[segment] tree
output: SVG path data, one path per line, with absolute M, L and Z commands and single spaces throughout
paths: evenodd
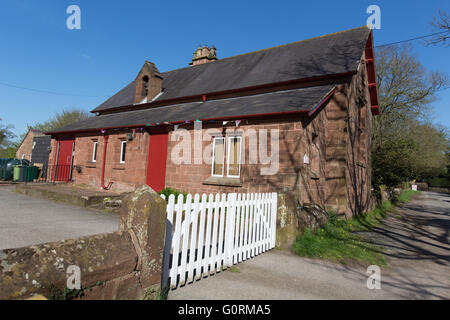
M 11 153 L 9 149 L 10 148 L 12 143 L 11 141 L 15 136 L 13 132 L 11 130 L 12 126 L 10 125 L 4 125 L 0 123 L 0 157 L 3 158 L 9 158 Z M 1 117 L 0 120 L 1 122 Z
M 384 137 L 397 134 L 402 131 L 405 126 L 413 120 L 424 120 L 428 119 L 431 113 L 431 109 L 430 104 L 436 100 L 436 92 L 446 85 L 447 81 L 445 76 L 438 72 L 431 72 L 427 71 L 417 58 L 411 54 L 411 46 L 391 46 L 389 47 L 383 47 L 376 51 L 377 83 L 378 84 L 379 104 L 381 115 L 374 118 L 374 123 L 373 132 L 375 144 L 382 144 Z
M 33 124 L 32 128 L 36 130 L 41 130 L 39 131 L 47 132 L 55 130 L 76 122 L 85 120 L 90 117 L 89 112 L 79 109 L 75 109 L 67 110 L 65 109 L 60 112 L 57 112 L 53 117 L 46 121 L 42 123 Z
M 439 10 L 438 14 L 433 20 L 431 24 L 433 31 L 438 33 L 427 43 L 431 45 L 436 45 L 441 44 L 446 47 L 448 47 L 450 43 L 449 44 L 450 34 L 450 17 L 445 11 Z
M 376 58 L 379 104 L 381 115 L 373 118 L 373 139 L 372 150 L 373 184 L 376 189 L 381 185 L 385 185 L 389 188 L 394 188 L 400 183 L 414 178 L 418 179 L 434 174 L 446 166 L 445 153 L 448 147 L 448 140 L 446 134 L 433 126 L 429 121 L 432 110 L 431 104 L 436 98 L 436 93 L 447 84 L 446 77 L 441 73 L 427 71 L 417 58 L 411 54 L 411 47 L 390 46 L 382 48 L 376 52 Z
M 445 173 L 448 163 L 447 153 L 449 146 L 449 141 L 446 129 L 437 127 L 429 123 L 416 123 L 411 125 L 409 129 L 405 134 L 410 140 L 414 142 L 417 147 L 413 150 L 411 152 L 410 156 L 412 159 L 411 169 L 413 173 L 413 177 L 422 181 L 425 181 L 434 177 L 436 177 Z

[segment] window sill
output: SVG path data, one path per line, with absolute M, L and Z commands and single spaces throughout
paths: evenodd
M 96 168 L 96 162 L 87 162 L 85 166 L 87 168 Z
M 125 168 L 124 164 L 120 164 L 120 166 L 118 167 L 114 167 L 111 169 L 116 170 L 125 170 Z
M 216 177 L 212 176 L 205 179 L 202 183 L 205 185 L 212 185 L 227 186 L 240 187 L 242 186 L 242 182 L 240 178 L 220 177 Z

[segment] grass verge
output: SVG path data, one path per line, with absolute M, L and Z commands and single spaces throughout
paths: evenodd
M 386 262 L 381 248 L 370 243 L 364 236 L 354 233 L 357 231 L 366 231 L 380 224 L 390 210 L 392 210 L 396 204 L 401 204 L 410 201 L 411 197 L 418 193 L 417 191 L 407 190 L 401 193 L 391 201 L 386 201 L 366 214 L 362 214 L 350 219 L 341 219 L 334 213 L 330 213 L 328 222 L 319 229 L 315 231 L 307 230 L 297 238 L 293 246 L 296 253 L 301 256 L 320 258 L 345 264 L 350 263 L 356 263 L 366 265 L 374 264 L 379 265 L 385 265 Z

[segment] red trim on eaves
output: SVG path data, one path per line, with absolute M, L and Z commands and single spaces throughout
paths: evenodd
M 304 84 L 309 82 L 313 82 L 327 80 L 334 80 L 352 76 L 358 72 L 356 70 L 348 72 L 303 78 L 279 82 L 246 87 L 234 89 L 204 93 L 195 95 L 173 98 L 162 100 L 157 100 L 147 103 L 136 105 L 128 105 L 100 110 L 95 111 L 95 109 L 91 111 L 92 113 L 107 114 L 122 111 L 137 110 L 160 106 L 170 105 L 184 102 L 205 101 L 202 99 L 213 100 L 215 96 L 219 96 L 249 92 L 262 89 L 272 89 L 289 85 Z
M 299 115 L 311 117 L 332 97 L 336 90 L 336 86 L 328 93 L 326 97 L 321 100 L 312 110 L 296 110 L 280 112 L 266 113 L 251 114 L 245 115 L 227 116 L 211 118 L 203 118 L 197 119 L 203 121 L 210 121 L 214 120 L 218 121 L 222 121 L 238 119 L 257 118 L 273 117 L 280 116 L 297 114 Z M 120 126 L 97 128 L 76 130 L 72 131 L 50 132 L 44 132 L 44 134 L 50 135 L 55 135 L 71 133 L 92 132 L 101 132 L 101 130 L 122 129 L 145 128 L 143 127 L 151 128 L 155 128 L 150 124 L 140 124 L 136 125 Z M 187 120 L 173 121 L 166 122 L 169 124 L 180 124 L 188 122 L 192 123 L 196 120 L 192 119 Z M 160 126 L 168 125 L 164 123 L 160 123 Z
M 309 110 L 308 116 L 310 116 L 310 117 L 316 113 L 324 104 L 324 103 L 328 102 L 328 100 L 332 97 L 336 90 L 336 86 L 335 88 L 333 88 L 323 100 L 314 108 L 310 111 Z
M 365 53 L 365 57 L 366 69 L 368 77 L 368 84 L 370 99 L 371 107 L 371 111 L 373 115 L 379 115 L 381 114 L 378 103 L 378 97 L 376 77 L 375 62 L 374 56 L 373 37 L 373 31 L 371 31 L 368 39 L 366 44 Z

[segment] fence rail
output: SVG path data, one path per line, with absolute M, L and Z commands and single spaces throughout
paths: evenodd
M 43 166 L 39 166 L 37 172 L 37 177 L 27 182 L 45 182 L 49 183 L 62 182 L 67 182 L 71 181 L 72 177 L 72 165 L 45 165 Z
M 186 199 L 180 194 L 176 200 L 174 195 L 169 196 L 167 207 L 166 239 L 165 246 L 163 281 L 164 286 L 170 284 L 170 288 L 175 288 L 179 284 L 189 283 L 220 271 L 271 249 L 275 246 L 277 203 L 277 193 L 263 193 L 243 194 L 229 193 L 231 194 L 201 195 L 187 195 Z

